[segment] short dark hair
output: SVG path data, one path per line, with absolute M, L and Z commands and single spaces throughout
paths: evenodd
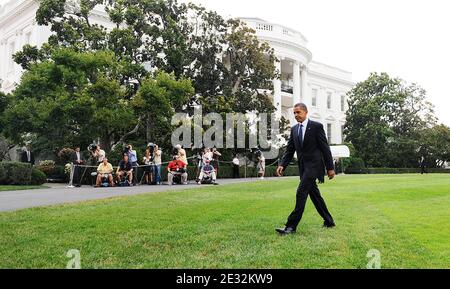
M 307 108 L 306 104 L 302 103 L 298 103 L 296 104 L 295 104 L 294 108 L 298 108 L 297 107 L 306 112 L 308 112 L 308 108 Z

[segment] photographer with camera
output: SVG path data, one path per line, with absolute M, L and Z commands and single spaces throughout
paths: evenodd
M 186 164 L 182 161 L 180 160 L 178 155 L 173 155 L 173 160 L 169 163 L 167 168 L 168 172 L 168 182 L 169 186 L 174 184 L 174 179 L 177 178 L 181 178 L 180 183 L 181 181 L 181 184 L 185 185 L 189 184 L 187 182 L 188 175 L 186 169 Z
M 92 144 L 88 146 L 88 151 L 90 151 L 92 157 L 96 163 L 101 164 L 106 156 L 106 155 L 105 151 L 101 149 L 100 145 Z
M 186 167 L 188 165 L 188 161 L 187 159 L 186 152 L 182 147 L 182 146 L 178 144 L 178 145 L 175 146 L 175 149 L 177 153 L 178 159 L 184 163 Z
M 121 183 L 123 179 L 124 178 L 131 185 L 133 178 L 133 168 L 131 163 L 129 160 L 128 154 L 124 153 L 123 158 L 120 162 L 116 172 L 118 182 Z
M 134 187 L 136 185 L 137 169 L 139 165 L 138 162 L 137 156 L 137 152 L 134 150 L 133 149 L 131 144 L 127 144 L 129 145 L 126 145 L 124 150 L 123 153 L 128 155 L 129 162 L 131 163 L 133 170 L 133 175 L 136 176 L 132 179 L 132 183 Z
M 162 152 L 157 145 L 153 143 L 149 143 L 146 150 L 145 155 L 143 159 L 143 163 L 145 164 L 144 171 L 145 172 L 144 176 L 146 184 L 155 184 L 160 185 L 161 181 L 161 173 L 160 171 L 162 162 L 161 158 Z

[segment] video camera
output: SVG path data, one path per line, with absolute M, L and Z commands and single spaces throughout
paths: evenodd
M 95 144 L 93 143 L 89 145 L 87 149 L 87 150 L 91 152 L 95 152 L 97 150 L 98 146 Z
M 130 145 L 127 145 L 124 147 L 123 154 L 128 154 L 129 153 L 131 149 Z

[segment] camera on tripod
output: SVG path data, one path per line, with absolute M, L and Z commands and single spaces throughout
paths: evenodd
M 147 146 L 148 151 L 149 150 L 150 156 L 150 160 L 153 164 L 155 157 L 155 153 L 157 145 L 153 143 L 149 143 Z

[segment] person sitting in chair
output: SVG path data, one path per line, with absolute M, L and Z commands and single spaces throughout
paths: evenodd
M 199 176 L 198 183 L 200 186 L 204 180 L 209 179 L 211 184 L 217 185 L 216 184 L 216 173 L 214 167 L 210 164 L 210 160 L 208 159 L 206 159 Z
M 185 185 L 188 185 L 187 181 L 188 175 L 186 171 L 186 164 L 178 158 L 180 157 L 178 156 L 174 156 L 172 161 L 169 163 L 167 168 L 168 170 L 168 181 L 169 185 L 173 185 L 174 181 L 174 177 L 181 177 L 181 183 Z
M 105 157 L 100 165 L 98 166 L 97 171 L 96 187 L 100 187 L 103 178 L 107 178 L 111 187 L 113 187 L 114 186 L 112 172 L 113 174 L 113 168 L 111 164 L 109 163 L 107 158 Z
M 132 184 L 133 176 L 133 169 L 132 164 L 129 160 L 129 158 L 128 154 L 124 153 L 123 156 L 123 160 L 121 160 L 117 169 L 116 173 L 119 184 L 122 180 L 124 178 L 130 183 L 128 184 Z

